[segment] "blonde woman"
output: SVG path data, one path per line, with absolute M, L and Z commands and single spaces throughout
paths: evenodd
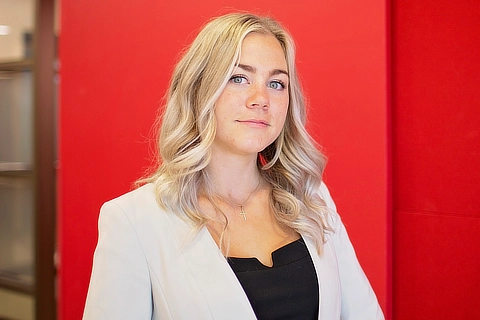
M 383 319 L 376 297 L 356 258 L 354 251 L 326 186 L 321 182 L 325 159 L 305 129 L 306 114 L 304 100 L 296 72 L 294 45 L 288 33 L 273 19 L 237 12 L 213 19 L 205 26 L 185 53 L 174 71 L 166 101 L 158 143 L 160 159 L 154 173 L 139 188 L 107 203 L 102 207 L 99 222 L 99 237 L 85 310 L 84 319 L 378 319 Z

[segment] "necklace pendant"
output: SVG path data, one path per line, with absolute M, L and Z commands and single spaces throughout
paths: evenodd
M 247 219 L 246 214 L 247 216 L 247 214 L 244 209 L 244 206 L 240 206 L 241 210 L 239 214 L 243 215 L 244 220 L 246 221 Z

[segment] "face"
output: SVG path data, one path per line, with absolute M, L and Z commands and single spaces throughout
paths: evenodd
M 280 44 L 274 36 L 255 33 L 251 33 L 244 39 L 241 49 L 241 57 L 228 83 L 216 103 L 215 112 L 217 123 L 217 132 L 212 148 L 213 152 L 227 153 L 243 155 L 255 155 L 276 140 L 284 126 L 289 102 L 289 77 L 287 71 L 287 65 L 284 53 Z

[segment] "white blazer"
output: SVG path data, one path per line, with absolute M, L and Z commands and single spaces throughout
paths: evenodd
M 173 213 L 166 212 L 157 205 L 151 183 L 104 204 L 99 216 L 99 241 L 95 252 L 92 274 L 83 319 L 96 320 L 187 319 L 256 319 L 254 312 L 237 278 L 206 228 L 202 229 L 196 236 L 192 235 L 190 224 Z M 334 214 L 332 222 L 336 233 L 328 235 L 323 254 L 319 256 L 310 238 L 304 238 L 316 269 L 319 291 L 319 320 L 342 319 L 375 320 L 384 318 L 374 293 L 358 262 L 352 246 L 326 186 L 322 184 L 320 194 Z

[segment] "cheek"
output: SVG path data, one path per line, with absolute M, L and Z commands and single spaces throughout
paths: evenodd
M 284 123 L 285 123 L 288 112 L 288 102 L 279 110 L 278 115 L 279 123 L 280 121 L 283 128 Z
M 279 101 L 280 109 L 279 107 L 281 114 L 282 112 L 283 117 L 285 117 L 287 113 L 289 106 L 290 103 L 289 94 L 287 94 Z
M 275 132 L 274 135 L 275 135 L 275 139 L 277 139 L 284 127 L 286 123 L 287 113 L 287 109 L 283 109 L 277 113 L 276 118 Z

